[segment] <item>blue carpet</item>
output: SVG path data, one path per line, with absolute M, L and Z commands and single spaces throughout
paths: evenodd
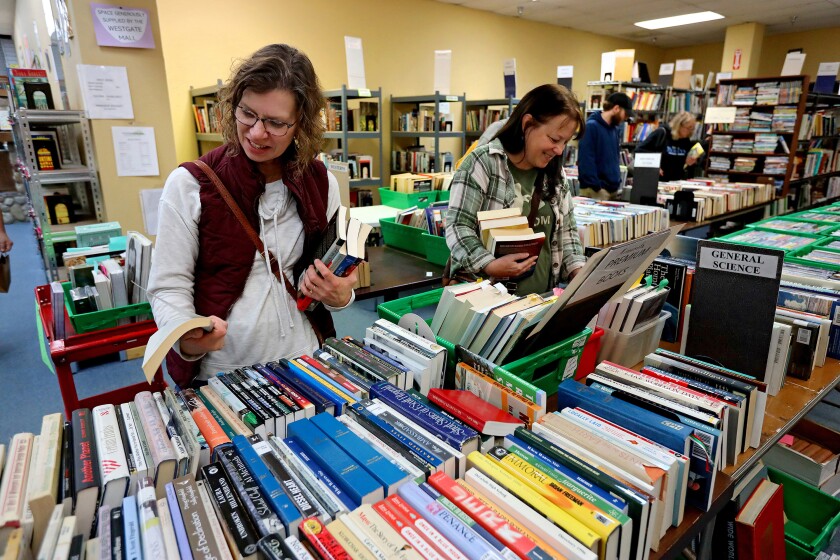
M 18 223 L 7 226 L 7 231 L 15 244 L 11 253 L 12 280 L 10 293 L 0 295 L 0 396 L 0 443 L 8 443 L 13 434 L 25 431 L 39 434 L 42 416 L 64 410 L 56 377 L 42 360 L 36 319 L 34 290 L 36 286 L 48 283 L 31 224 Z M 74 376 L 77 392 L 80 398 L 98 394 L 142 381 L 141 359 L 120 362 L 116 356 L 111 361 L 81 368 Z M 357 303 L 347 310 L 333 314 L 339 336 L 363 337 L 365 328 L 377 318 L 374 299 Z

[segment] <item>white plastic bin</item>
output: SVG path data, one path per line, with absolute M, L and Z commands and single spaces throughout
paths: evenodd
M 641 362 L 646 355 L 654 351 L 658 346 L 665 324 L 672 314 L 666 311 L 661 311 L 658 319 L 629 334 L 620 332 L 603 326 L 604 333 L 598 357 L 598 362 L 609 361 L 627 367 L 631 367 Z

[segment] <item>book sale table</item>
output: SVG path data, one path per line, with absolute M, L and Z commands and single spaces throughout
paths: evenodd
M 692 539 L 708 525 L 732 497 L 733 487 L 754 465 L 767 451 L 819 402 L 840 383 L 840 361 L 828 358 L 824 367 L 814 369 L 809 381 L 787 377 L 784 385 L 775 398 L 768 396 L 760 446 L 756 449 L 750 449 L 738 456 L 737 463 L 719 472 L 716 478 L 712 506 L 708 512 L 702 512 L 693 508 L 686 508 L 683 523 L 678 527 L 670 528 L 661 541 L 659 551 L 650 553 L 651 560 L 662 560 L 676 558 Z M 662 344 L 663 348 L 677 350 L 674 345 Z

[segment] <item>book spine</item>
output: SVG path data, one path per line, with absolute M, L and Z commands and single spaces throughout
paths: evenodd
M 166 558 L 176 559 L 181 557 L 179 551 L 175 530 L 169 508 L 167 498 L 161 498 L 156 501 L 158 515 L 160 519 L 161 530 L 163 535 L 164 546 Z
M 395 414 L 388 410 L 383 405 L 375 406 L 379 403 L 374 402 L 374 406 L 367 408 L 383 421 L 390 425 L 433 455 L 445 462 L 450 459 L 454 459 L 454 455 L 436 442 L 434 436 L 426 436 L 411 425 L 410 421 L 404 421 Z
M 319 556 L 325 560 L 352 560 L 351 556 L 347 553 L 341 545 L 335 538 L 326 528 L 320 520 L 315 517 L 311 517 L 302 521 L 300 525 L 300 532 L 315 550 Z
M 324 350 L 334 356 L 340 362 L 345 364 L 352 369 L 374 380 L 381 381 L 387 381 L 395 378 L 400 375 L 400 371 L 393 368 L 390 364 L 386 364 L 378 360 L 370 354 L 365 353 L 362 349 L 343 340 L 334 338 L 328 338 L 324 344 Z
M 291 367 L 296 368 L 301 375 L 310 382 L 319 385 L 336 396 L 348 402 L 353 402 L 358 400 L 359 389 L 355 387 L 351 390 L 343 386 L 330 377 L 325 375 L 298 359 L 292 359 L 290 362 Z
M 216 378 L 220 380 L 230 392 L 252 412 L 257 421 L 255 431 L 261 427 L 267 431 L 273 431 L 273 416 L 268 413 L 253 396 L 250 392 L 245 389 L 232 374 L 232 372 L 223 373 L 219 372 Z
M 241 500 L 253 524 L 262 537 L 276 532 L 285 536 L 287 531 L 264 497 L 257 482 L 241 458 L 232 447 L 221 448 L 218 458 Z
M 295 547 L 290 546 L 279 534 L 271 534 L 263 537 L 258 541 L 258 547 L 261 553 L 269 560 L 315 560 L 303 547 L 296 538 L 295 540 L 299 546 Z
M 270 444 L 265 441 L 256 441 L 250 440 L 253 447 L 287 495 L 297 508 L 303 518 L 319 516 L 323 519 L 330 517 L 318 505 L 309 492 L 303 488 L 296 478 L 274 453 Z
M 387 499 L 378 503 L 373 506 L 374 511 L 413 548 L 419 552 L 426 560 L 444 560 L 444 556 L 425 539 L 423 538 L 415 527 L 413 522 L 407 518 L 391 503 Z
M 287 497 L 277 481 L 272 475 L 255 450 L 244 436 L 235 436 L 232 441 L 238 454 L 244 461 L 252 475 L 259 485 L 269 504 L 285 526 L 289 534 L 293 534 L 294 529 L 301 520 L 301 516 L 291 500 Z
M 293 439 L 288 438 L 281 440 L 289 449 L 318 479 L 325 487 L 330 492 L 350 511 L 358 506 L 351 498 L 315 460 L 309 456 L 303 448 Z
M 125 425 L 126 439 L 128 443 L 126 450 L 131 449 L 135 467 L 135 476 L 129 489 L 129 493 L 136 492 L 136 485 L 138 479 L 149 475 L 149 468 L 146 462 L 139 436 L 137 422 L 129 403 L 124 403 L 120 405 L 121 417 Z
M 191 554 L 195 560 L 216 560 L 222 558 L 219 548 L 220 544 L 215 538 L 194 477 L 191 473 L 173 481 L 172 485 L 181 514 L 189 541 Z
M 283 359 L 275 366 L 271 368 L 285 381 L 293 386 L 298 392 L 302 394 L 314 404 L 316 408 L 316 413 L 327 411 L 333 412 L 337 415 L 343 411 L 343 403 L 336 404 L 334 395 L 327 395 L 324 387 L 311 384 L 304 380 L 293 365 L 287 360 Z
M 440 394 L 431 390 L 427 396 L 431 402 L 439 406 L 477 431 L 482 433 L 484 426 L 484 422 L 465 409 L 456 405 L 445 398 Z
M 309 399 L 299 392 L 289 384 L 284 381 L 270 368 L 260 365 L 253 366 L 271 383 L 280 389 L 285 393 L 305 412 L 305 416 L 314 415 L 314 404 Z
M 339 361 L 332 355 L 327 352 L 316 350 L 313 354 L 315 362 L 322 364 L 324 368 L 332 370 L 343 376 L 354 385 L 358 387 L 362 390 L 362 396 L 366 398 L 374 381 L 365 376 L 358 373 Z
M 257 539 L 256 530 L 251 524 L 242 504 L 233 490 L 223 468 L 219 464 L 215 463 L 201 468 L 213 506 L 221 522 L 225 524 L 238 552 L 243 556 L 248 556 L 257 552 Z
M 292 399 L 277 387 L 270 382 L 262 375 L 254 369 L 246 367 L 242 368 L 242 372 L 271 397 L 287 418 L 287 422 L 297 418 L 294 415 L 298 413 L 301 409 Z
M 413 484 L 409 484 L 401 487 L 398 493 L 403 500 L 429 522 L 450 544 L 451 547 L 443 551 L 454 558 L 464 559 L 477 557 L 498 560 L 502 560 L 497 552 L 441 504 L 433 499 L 418 486 Z
M 160 470 L 162 462 L 176 459 L 173 448 L 165 426 L 153 398 L 151 392 L 145 391 L 136 395 L 135 400 L 142 427 L 148 441 L 155 471 L 155 481 L 161 475 Z
M 383 420 L 365 406 L 366 402 L 375 406 L 375 402 L 367 401 L 352 404 L 349 410 L 359 418 L 365 426 L 372 424 L 375 425 L 390 438 L 407 449 L 425 465 L 433 470 L 443 469 L 444 465 L 443 460 L 424 449 L 411 439 Z
M 240 368 L 231 372 L 236 379 L 238 379 L 240 386 L 248 390 L 260 404 L 273 418 L 276 426 L 276 431 L 282 431 L 281 427 L 284 428 L 286 423 L 286 417 L 291 411 L 271 395 L 268 391 L 253 380 Z
M 395 490 L 403 482 L 407 480 L 407 474 L 402 471 L 392 464 L 372 447 L 357 436 L 332 416 L 323 414 L 316 416 L 310 421 L 325 434 L 359 464 L 384 487 L 386 494 Z
M 368 535 L 377 547 L 384 553 L 387 558 L 392 558 L 396 560 L 409 560 L 413 559 L 420 560 L 421 556 L 386 522 L 375 511 L 370 505 L 365 505 L 341 518 L 352 521 L 361 533 Z
M 461 450 L 468 441 L 478 438 L 478 432 L 460 423 L 439 414 L 424 404 L 415 399 L 408 393 L 390 384 L 380 383 L 371 388 L 371 398 L 378 398 L 410 419 L 421 425 L 433 434 L 455 448 Z
M 124 532 L 123 536 L 125 560 L 142 560 L 143 558 L 136 496 L 128 496 L 123 499 L 122 506 Z
M 120 437 L 125 455 L 127 469 L 131 478 L 130 485 L 128 489 L 128 493 L 132 493 L 135 488 L 138 475 L 137 462 L 134 451 L 129 442 L 129 432 L 127 424 L 124 417 L 122 406 L 117 406 L 114 410 L 117 421 Z
M 116 508 L 112 508 L 110 514 L 110 533 L 111 537 L 110 550 L 110 558 L 117 559 L 125 558 L 124 525 L 122 511 L 122 506 Z M 182 559 L 191 558 L 191 555 L 182 555 Z
M 25 493 L 25 487 L 30 464 L 30 458 L 34 445 L 34 436 L 30 433 L 20 433 L 13 436 L 9 449 L 9 460 L 3 471 L 3 480 L 0 494 L 0 527 L 20 527 L 24 511 Z M 77 448 L 76 456 L 78 462 L 79 452 Z M 91 465 L 90 470 L 92 471 L 96 468 Z M 77 419 L 74 412 L 74 421 Z
M 523 560 L 547 560 L 551 558 L 551 554 L 541 548 L 526 535 L 517 529 L 504 518 L 498 515 L 490 508 L 458 484 L 454 480 L 443 473 L 436 473 L 429 478 L 429 484 L 502 542 Z
M 98 511 L 97 534 L 96 536 L 99 540 L 99 553 L 104 558 L 111 558 L 111 512 L 112 508 L 109 506 L 101 506 Z M 52 554 L 51 552 L 44 558 L 48 558 Z
M 228 388 L 219 376 L 208 379 L 208 384 L 222 400 L 250 429 L 254 429 L 259 423 L 255 414 L 232 392 Z
M 100 478 L 104 491 L 102 499 L 106 499 L 110 493 L 114 493 L 120 499 L 125 496 L 128 486 L 130 476 L 119 428 L 114 405 L 109 404 L 96 407 L 92 410 L 93 425 L 99 464 Z M 113 482 L 118 486 L 118 491 L 108 488 Z M 107 504 L 114 506 L 118 505 L 117 499 L 112 503 Z M 121 479 L 125 479 L 125 483 L 117 483 Z
M 387 560 L 365 533 L 360 531 L 353 525 L 352 520 L 344 518 L 327 523 L 326 528 L 334 537 L 351 558 L 361 560 Z
M 402 471 L 409 474 L 417 483 L 425 480 L 430 473 L 422 469 L 402 454 L 389 446 L 388 442 L 381 440 L 373 431 L 369 431 L 362 426 L 355 418 L 348 415 L 344 415 L 338 418 L 346 427 L 364 441 L 374 448 Z
M 74 487 L 74 465 L 72 423 L 69 421 L 65 421 L 63 426 L 62 449 L 62 471 L 59 483 L 59 493 L 58 502 L 64 505 L 65 515 L 70 515 L 75 494 Z
M 144 558 L 163 558 L 167 556 L 163 538 L 163 532 L 157 510 L 157 503 L 153 481 L 149 477 L 145 477 L 138 482 L 137 502 L 138 506 L 138 519 Z
M 199 507 L 203 508 L 211 534 L 218 549 L 220 560 L 233 560 L 233 556 L 225 534 L 218 517 L 212 505 L 210 496 L 208 492 L 205 480 L 196 480 L 196 484 L 200 501 Z
M 446 557 L 456 560 L 462 560 L 466 557 L 425 518 L 403 498 L 397 495 L 393 495 L 386 499 L 386 501 L 403 521 L 413 526 L 422 536 L 427 541 L 440 553 Z
M 186 389 L 180 393 L 181 397 L 194 421 L 196 425 L 203 435 L 210 449 L 211 457 L 216 447 L 221 445 L 230 443 L 230 439 L 222 428 L 198 396 L 193 389 Z
M 345 390 L 360 399 L 362 394 L 361 389 L 344 376 L 332 369 L 324 366 L 312 358 L 304 355 L 298 359 L 306 365 L 311 371 L 316 372 L 328 378 Z
M 384 488 L 336 444 L 323 433 L 309 420 L 300 420 L 289 425 L 288 434 L 318 462 L 345 491 L 357 505 L 365 503 L 369 500 L 384 497 Z
M 80 491 L 88 488 L 100 486 L 99 469 L 99 464 L 93 429 L 93 424 L 90 409 L 78 409 L 72 413 L 72 424 L 74 455 L 74 489 L 77 496 Z M 5 507 L 1 512 L 6 518 Z
M 209 385 L 199 388 L 199 395 L 208 407 L 212 406 L 221 417 L 223 418 L 230 428 L 232 434 L 227 435 L 232 438 L 235 434 L 240 434 L 248 436 L 254 433 L 249 424 L 244 423 L 238 414 L 226 404 L 213 387 Z
M 150 445 L 141 421 L 137 405 L 134 401 L 127 403 L 132 415 L 134 419 L 134 422 L 140 442 L 141 451 L 146 464 L 146 467 L 150 475 L 154 473 L 154 464 L 152 458 Z

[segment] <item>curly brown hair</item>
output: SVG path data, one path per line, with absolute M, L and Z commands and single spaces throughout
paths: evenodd
M 321 115 L 325 102 L 319 81 L 312 64 L 306 54 L 291 46 L 283 44 L 271 44 L 260 49 L 236 66 L 230 78 L 220 91 L 220 102 L 222 113 L 222 134 L 230 155 L 237 155 L 241 149 L 237 134 L 237 122 L 233 114 L 246 89 L 256 93 L 264 93 L 278 89 L 290 91 L 296 100 L 298 114 L 294 141 L 281 157 L 284 168 L 293 175 L 300 175 L 321 149 L 325 127 Z

